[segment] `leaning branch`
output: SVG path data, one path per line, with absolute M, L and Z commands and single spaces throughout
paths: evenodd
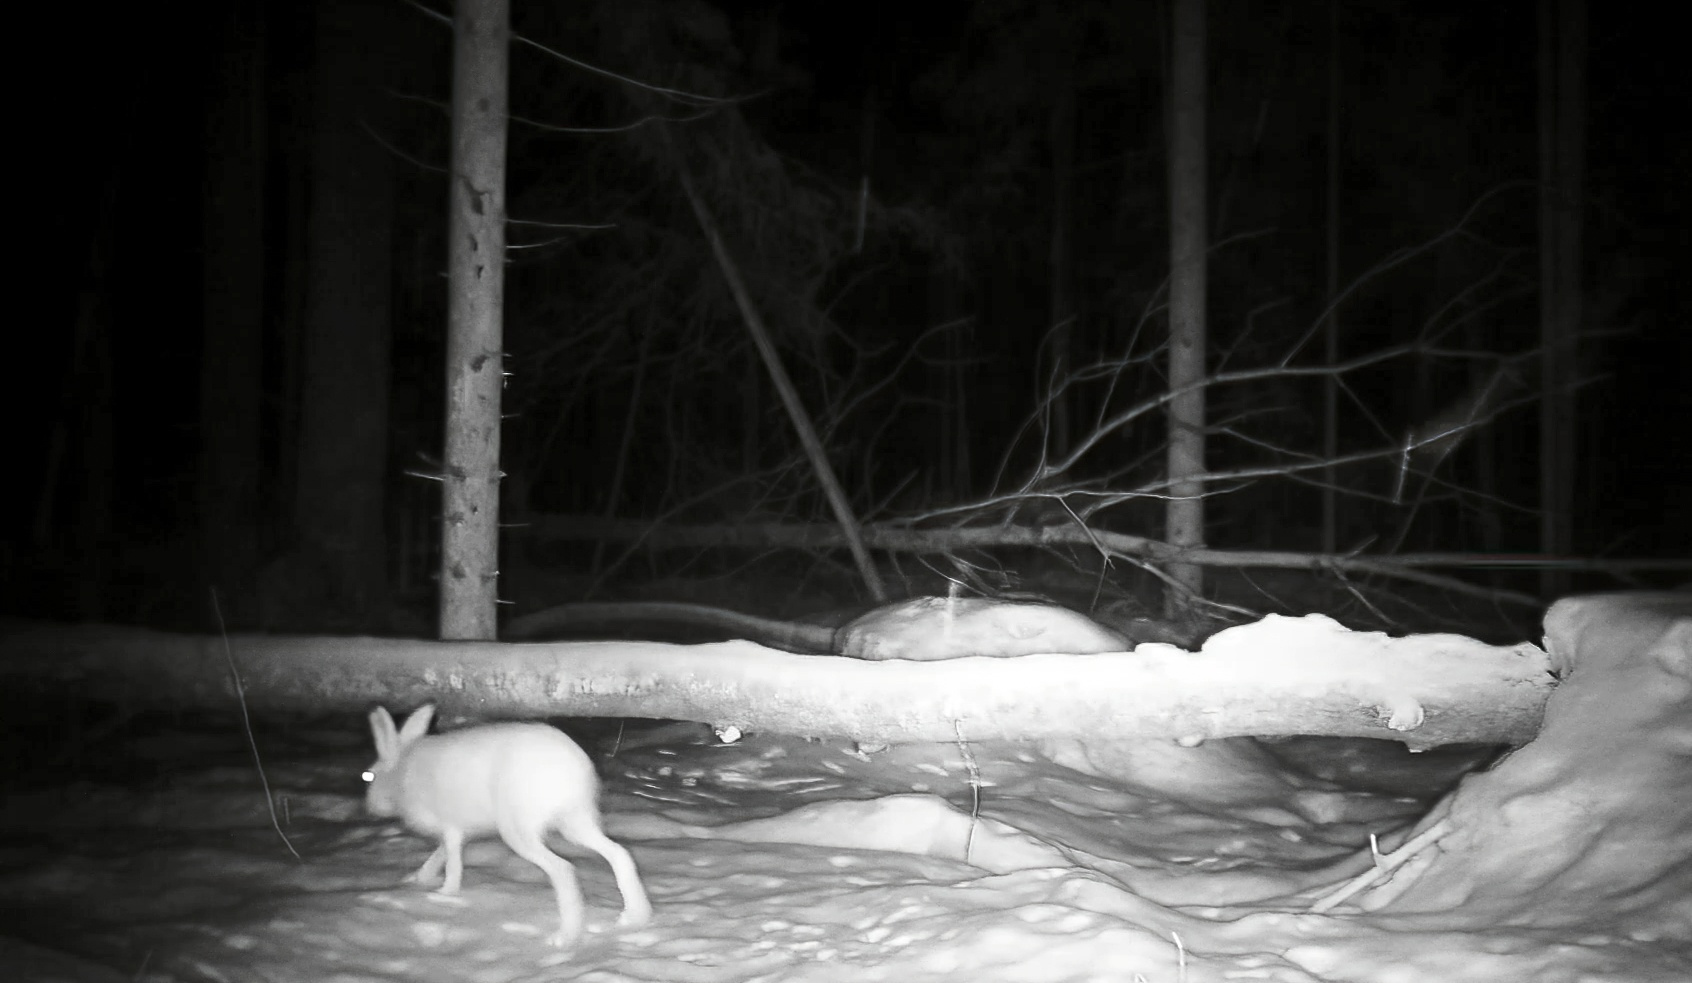
M 726 246 L 712 214 L 695 187 L 685 160 L 665 129 L 666 144 L 682 187 L 741 313 L 742 317 L 787 412 L 871 596 L 879 602 L 887 601 L 889 596 L 878 571 L 865 546 L 859 521 L 831 465 L 826 451 L 786 369 L 734 260 Z

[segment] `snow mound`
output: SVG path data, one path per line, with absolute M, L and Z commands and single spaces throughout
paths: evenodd
M 1419 829 L 1444 832 L 1390 881 L 1358 897 L 1362 906 L 1424 928 L 1506 924 L 1555 929 L 1607 930 L 1642 940 L 1692 937 L 1692 593 L 1596 594 L 1560 600 L 1545 615 L 1547 649 L 1562 681 L 1548 700 L 1540 735 L 1484 774 L 1472 775 Z

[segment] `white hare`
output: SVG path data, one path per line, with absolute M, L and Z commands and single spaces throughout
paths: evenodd
M 602 832 L 598 805 L 599 781 L 591 761 L 576 743 L 555 728 L 541 723 L 497 723 L 426 737 L 435 708 L 430 704 L 415 711 L 398 730 L 386 708 L 376 708 L 369 717 L 379 758 L 366 773 L 368 812 L 381 817 L 399 816 L 413 831 L 439 837 L 440 845 L 409 879 L 428 884 L 446 867 L 440 894 L 455 895 L 461 886 L 463 840 L 495 831 L 517 855 L 545 871 L 556 895 L 560 924 L 550 943 L 566 946 L 581 936 L 584 902 L 571 864 L 546 847 L 543 840 L 550 829 L 604 857 L 611 867 L 624 903 L 619 924 L 629 928 L 647 923 L 652 909 L 630 854 Z

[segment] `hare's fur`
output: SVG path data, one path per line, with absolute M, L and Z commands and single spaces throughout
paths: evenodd
M 546 847 L 543 840 L 550 829 L 604 857 L 611 867 L 624 903 L 619 925 L 630 927 L 646 924 L 652 912 L 630 853 L 602 833 L 598 803 L 599 781 L 591 761 L 576 743 L 552 726 L 536 723 L 501 723 L 427 736 L 435 707 L 426 705 L 413 713 L 399 729 L 385 708 L 376 708 L 369 717 L 379 757 L 368 773 L 367 810 L 378 817 L 400 817 L 414 831 L 439 838 L 440 845 L 410 879 L 428 884 L 446 868 L 440 894 L 457 894 L 462 879 L 462 849 L 465 838 L 496 832 L 515 853 L 544 870 L 553 886 L 559 914 L 559 931 L 548 939 L 555 945 L 568 945 L 581 935 L 584 905 L 572 865 Z

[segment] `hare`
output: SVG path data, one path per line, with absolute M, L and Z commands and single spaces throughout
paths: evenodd
M 567 946 L 580 937 L 583 923 L 583 899 L 571 864 L 545 847 L 544 837 L 550 829 L 604 857 L 613 871 L 624 903 L 619 925 L 633 927 L 647 923 L 652 910 L 630 853 L 603 834 L 598 806 L 599 781 L 591 760 L 573 740 L 553 727 L 539 723 L 497 723 L 426 737 L 435 709 L 429 704 L 412 713 L 398 730 L 387 709 L 378 707 L 368 715 L 379 758 L 363 776 L 368 783 L 366 809 L 376 817 L 399 817 L 415 832 L 439 837 L 440 845 L 409 879 L 427 885 L 446 867 L 440 894 L 453 895 L 459 891 L 462 873 L 462 848 L 465 838 L 496 832 L 515 853 L 545 871 L 556 895 L 560 929 L 547 940 L 555 946 Z

